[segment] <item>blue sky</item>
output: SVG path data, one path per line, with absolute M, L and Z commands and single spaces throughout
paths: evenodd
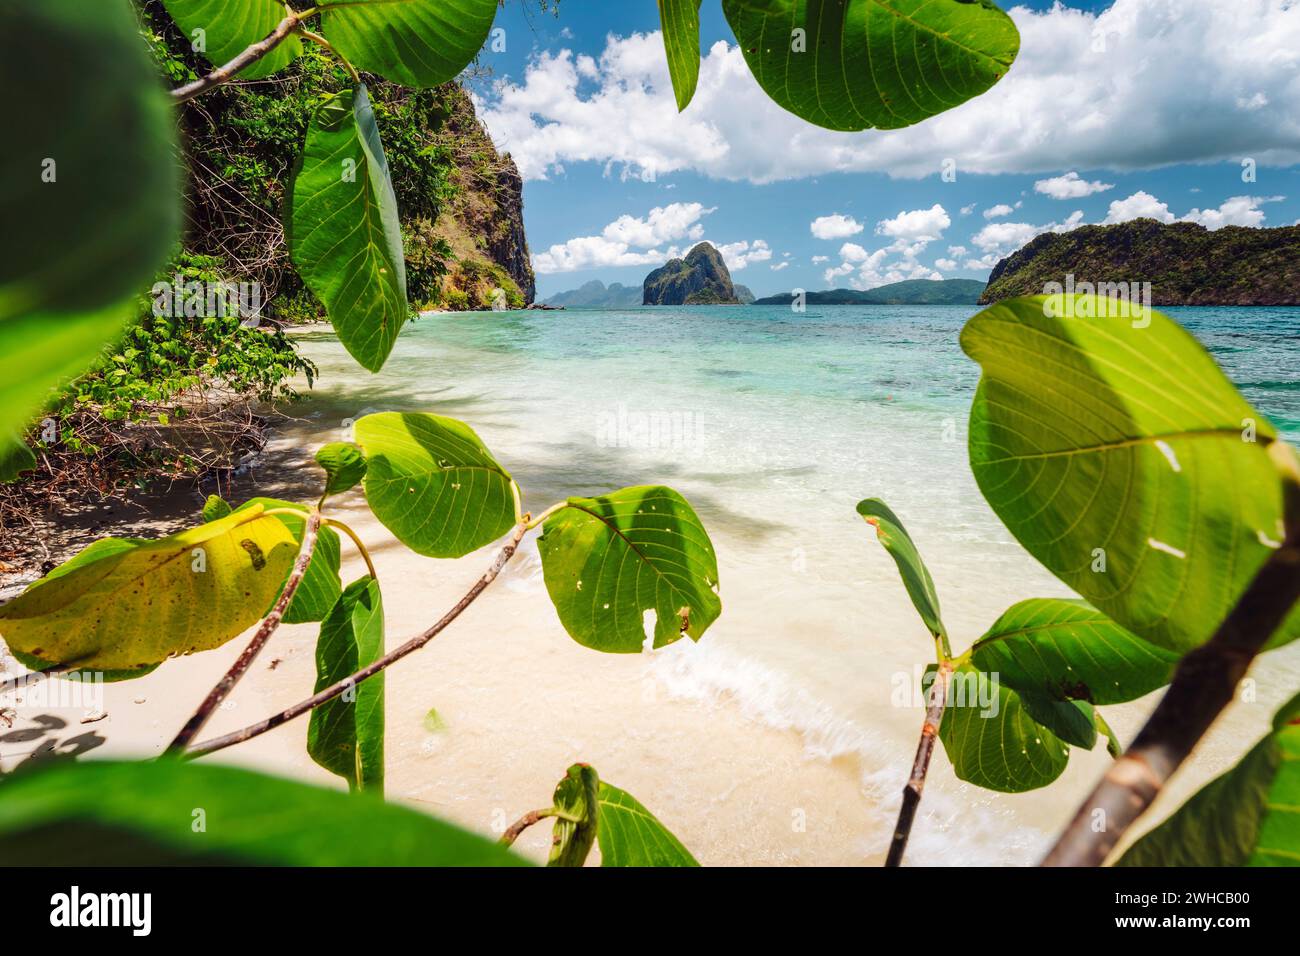
M 703 0 L 701 91 L 681 116 L 673 106 L 654 3 L 644 0 L 561 0 L 558 19 L 516 0 L 498 15 L 506 50 L 483 52 L 492 75 L 469 83 L 498 148 L 512 152 L 525 176 L 525 220 L 542 298 L 595 278 L 637 285 L 652 268 L 704 238 L 723 249 L 736 280 L 762 296 L 795 288 L 866 287 L 910 277 L 985 278 L 991 265 L 1041 231 L 1150 215 L 1167 221 L 1188 218 L 1206 225 L 1289 225 L 1300 219 L 1300 6 L 1295 0 L 1136 0 L 1003 3 L 1022 30 L 1022 51 L 1008 76 L 984 96 L 902 132 L 828 133 L 807 125 L 771 104 L 745 70 L 717 0 Z M 945 159 L 957 170 L 952 182 L 940 176 Z

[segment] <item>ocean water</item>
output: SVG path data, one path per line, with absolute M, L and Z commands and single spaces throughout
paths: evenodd
M 1025 597 L 1070 595 L 1013 540 L 981 498 L 966 463 L 966 417 L 979 374 L 956 340 L 973 307 L 812 307 L 800 315 L 783 307 L 751 307 L 428 315 L 407 327 L 383 372 L 372 376 L 359 369 L 327 331 L 302 335 L 303 351 L 321 367 L 320 381 L 298 411 L 312 437 L 332 441 L 349 419 L 376 410 L 430 410 L 469 422 L 516 478 L 532 512 L 570 495 L 588 495 L 633 484 L 666 483 L 685 495 L 701 515 L 718 551 L 724 614 L 698 645 L 685 641 L 651 657 L 646 666 L 670 696 L 739 708 L 747 718 L 800 736 L 809 759 L 838 762 L 856 777 L 863 800 L 877 802 L 883 822 L 893 812 L 921 722 L 916 680 L 934 652 L 889 559 L 853 509 L 866 496 L 883 497 L 907 524 L 934 576 L 955 649 L 964 650 L 1009 605 Z M 1103 748 L 1074 756 L 1064 778 L 1050 791 L 1013 796 L 992 795 L 957 782 L 941 755 L 936 760 L 911 855 L 916 862 L 1029 863 L 1107 762 Z M 1300 440 L 1300 309 L 1166 309 L 1199 337 L 1250 401 L 1294 441 Z M 1258 703 L 1233 709 L 1202 748 L 1182 790 L 1227 767 L 1266 726 L 1274 707 L 1300 684 L 1300 655 L 1286 648 L 1258 669 Z M 1122 739 L 1130 740 L 1155 699 L 1106 710 Z M 512 586 L 541 590 L 540 576 L 520 573 Z

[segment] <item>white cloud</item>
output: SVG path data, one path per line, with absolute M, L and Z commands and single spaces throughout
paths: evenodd
M 791 264 L 787 261 L 782 261 L 775 264 L 770 267 L 772 271 L 777 272 L 781 271 L 787 268 Z
M 840 256 L 843 261 L 854 263 L 860 263 L 864 261 L 868 258 L 869 254 L 866 249 L 859 245 L 854 243 L 845 243 L 840 250 Z
M 1082 179 L 1077 172 L 1071 171 L 1059 176 L 1035 181 L 1034 187 L 1035 191 L 1058 200 L 1081 198 L 1114 188 L 1114 184 L 1109 184 L 1098 181 L 1087 181 Z
M 703 56 L 696 98 L 684 113 L 677 113 L 659 33 L 611 38 L 597 60 L 564 50 L 536 55 L 522 77 L 500 79 L 478 105 L 497 146 L 512 153 L 526 179 L 545 178 L 567 163 L 589 161 L 650 171 L 658 177 L 689 169 L 715 178 L 767 182 L 845 171 L 880 170 L 899 177 L 918 178 L 938 173 L 938 157 L 957 157 L 963 173 L 1057 172 L 1062 154 L 1070 156 L 1080 168 L 1139 169 L 1180 162 L 1210 162 L 1251 156 L 1263 165 L 1300 162 L 1300 111 L 1262 107 L 1300 101 L 1300 5 L 1291 0 L 1117 0 L 1098 14 L 1059 5 L 1039 13 L 1018 5 L 1009 11 L 1021 34 L 1020 55 L 1005 78 L 985 94 L 923 123 L 902 130 L 841 133 L 814 128 L 772 103 L 753 80 L 738 48 L 719 40 Z M 1105 52 L 1094 51 L 1093 35 L 1106 36 Z
M 533 256 L 534 269 L 541 275 L 604 267 L 657 265 L 681 253 L 676 246 L 663 251 L 658 248 L 663 243 L 678 240 L 698 241 L 703 235 L 703 227 L 698 219 L 713 212 L 715 207 L 707 208 L 699 203 L 675 203 L 668 206 L 654 208 L 643 218 L 624 215 L 607 225 L 600 236 L 576 237 Z
M 879 221 L 876 228 L 876 234 L 917 242 L 928 242 L 940 238 L 944 230 L 951 225 L 951 219 L 942 205 L 936 203 L 928 209 L 924 209 L 902 212 L 891 219 Z
M 1014 207 L 1006 204 L 998 204 L 984 211 L 983 215 L 985 219 L 990 219 L 1004 217 L 1014 212 Z
M 810 224 L 810 231 L 814 237 L 824 240 L 831 240 L 845 238 L 861 233 L 865 227 L 854 219 L 837 213 L 832 215 L 819 217 Z
M 771 260 L 772 252 L 765 240 L 757 239 L 752 242 L 742 241 L 716 246 L 717 250 L 722 256 L 729 270 L 733 272 L 745 269 L 750 263 Z
M 814 265 L 823 263 L 829 261 L 829 257 L 824 255 L 814 255 L 811 260 Z
M 969 216 L 977 207 L 977 203 L 972 203 L 965 206 L 961 207 L 960 212 L 961 216 Z
M 938 258 L 935 263 L 936 268 L 948 271 L 953 271 L 958 268 L 958 264 L 955 260 L 948 258 Z
M 1042 231 L 1039 227 L 1026 223 L 1002 222 L 988 224 L 971 238 L 972 244 L 986 252 L 1010 247 L 1018 249 Z
M 1181 219 L 1184 221 L 1196 222 L 1213 231 L 1227 226 L 1238 226 L 1257 227 L 1263 224 L 1266 214 L 1259 208 L 1262 204 L 1281 201 L 1286 197 L 1278 196 L 1264 197 L 1239 196 L 1228 199 L 1216 209 L 1194 209 Z
M 1151 218 L 1163 223 L 1172 223 L 1176 218 L 1166 204 L 1147 192 L 1141 190 L 1125 199 L 1112 201 L 1103 224 L 1112 224 L 1125 222 L 1140 218 Z

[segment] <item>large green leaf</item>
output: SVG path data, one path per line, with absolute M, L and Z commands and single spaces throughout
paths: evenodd
M 31 449 L 20 439 L 11 432 L 0 431 L 0 482 L 9 482 L 15 480 L 21 473 L 36 468 L 37 462 Z
M 355 438 L 367 457 L 368 465 L 363 488 L 373 514 L 404 544 L 419 554 L 443 558 L 461 557 L 498 539 L 515 523 L 515 508 L 510 475 L 494 458 L 471 428 L 459 421 L 427 413 L 385 413 L 364 416 L 355 423 Z
M 1022 693 L 1037 692 L 1058 700 L 1079 700 L 1099 704 L 1116 704 L 1136 699 L 1168 683 L 1179 655 L 1138 638 L 1083 601 L 1052 598 L 1023 600 L 1007 610 L 971 648 L 971 662 L 984 672 L 997 672 L 1002 682 Z
M 317 764 L 346 779 L 350 787 L 383 793 L 384 769 L 384 676 L 382 672 L 311 711 L 307 750 Z M 384 615 L 378 582 L 368 576 L 348 586 L 322 624 L 316 650 L 317 679 L 316 693 L 339 682 L 384 655 Z
M 1282 483 L 1266 447 L 1278 439 L 1273 426 L 1246 403 L 1200 345 L 1174 322 L 1156 311 L 1133 315 L 1110 299 L 1056 296 L 1006 300 L 973 317 L 962 332 L 961 345 L 984 369 L 971 412 L 969 447 L 971 464 L 981 491 L 1007 527 L 1034 557 L 1109 617 L 1146 640 L 1181 654 L 1207 641 L 1282 537 Z M 1300 636 L 1300 610 L 1296 608 L 1270 643 L 1272 647 Z
M 723 9 L 750 68 L 765 92 L 784 108 L 817 125 L 836 130 L 890 129 L 908 126 L 956 106 L 989 89 L 1008 71 L 1019 50 L 1019 35 L 1011 19 L 989 0 L 723 0 Z
M 359 363 L 372 372 L 381 369 L 409 315 L 404 259 L 396 199 L 365 84 L 327 97 L 312 115 L 304 147 L 293 181 L 285 225 L 290 254 L 305 283 L 323 304 L 342 344 Z
M 0 87 L 11 92 L 7 105 L 7 134 L 0 161 L 0 287 L 0 429 L 29 414 L 29 407 L 10 407 L 13 368 L 23 372 L 24 386 L 42 391 L 54 384 L 46 366 L 59 368 L 56 378 L 85 368 L 120 327 L 123 311 L 93 320 L 79 317 L 143 293 L 178 239 L 181 220 L 180 174 L 173 116 L 128 0 L 46 0 L 0 4 Z M 9 326 L 17 316 L 35 317 L 19 330 Z M 42 329 L 48 357 L 38 353 Z
M 1165 867 L 1272 866 L 1300 866 L 1300 695 L 1279 710 L 1272 732 L 1258 743 L 1236 766 L 1204 787 L 1163 823 L 1135 843 L 1115 864 L 1119 866 Z
M 0 786 L 0 866 L 284 865 L 293 866 L 516 866 L 527 863 L 495 843 L 424 814 L 363 795 L 351 795 L 233 768 L 165 759 L 145 762 L 48 762 L 43 769 L 15 773 Z
M 285 4 L 276 0 L 163 0 L 165 7 L 193 45 L 202 37 L 206 49 L 201 51 L 213 66 L 223 66 L 248 47 L 267 37 L 286 15 Z M 268 53 L 238 74 L 239 79 L 254 79 L 267 77 L 285 67 L 301 53 L 301 42 L 297 34 L 291 34 Z
M 298 548 L 284 523 L 253 508 L 157 541 L 106 539 L 93 544 L 0 609 L 0 635 L 11 648 L 44 662 L 92 670 L 142 670 L 171 656 L 216 648 L 257 622 L 278 595 Z
M 937 638 L 946 633 L 940 614 L 939 599 L 931 576 L 910 536 L 896 515 L 880 499 L 864 499 L 858 503 L 856 510 L 875 530 L 878 539 L 894 560 L 905 587 L 915 607 L 933 636 Z
M 560 812 L 555 819 L 552 845 L 548 860 L 548 867 L 582 867 L 597 836 L 600 808 L 598 794 L 600 785 L 597 772 L 588 765 L 578 763 L 570 767 L 554 792 L 554 808 Z
M 475 58 L 488 36 L 497 10 L 496 0 L 355 0 L 345 5 L 321 4 L 325 11 L 322 18 L 324 35 L 356 67 L 408 87 L 433 87 L 454 79 Z
M 625 791 L 601 781 L 598 797 L 599 821 L 597 831 L 602 867 L 695 867 L 700 865 L 675 836 L 669 831 L 638 801 Z
M 699 11 L 701 0 L 657 0 L 669 70 L 679 111 L 684 110 L 692 99 L 697 86 L 700 62 L 699 37 Z
M 329 614 L 342 591 L 341 569 L 341 542 L 338 533 L 331 528 L 323 526 L 319 528 L 313 556 L 307 570 L 282 619 L 285 624 L 320 622 Z M 258 497 L 248 500 L 235 513 L 242 513 L 251 508 L 259 508 L 266 511 L 288 509 L 303 513 L 303 518 L 292 514 L 278 514 L 273 517 L 283 523 L 300 547 L 306 522 L 307 506 L 298 503 L 270 498 Z M 209 520 L 205 506 L 205 520 Z
M 6 475 L 30 463 L 7 435 L 21 435 L 58 386 L 89 368 L 135 313 L 135 300 L 165 261 L 180 232 L 180 179 L 172 115 L 127 0 L 86 4 L 78 0 L 0 4 L 0 86 L 12 91 L 7 122 L 12 131 L 0 153 L 0 221 L 8 226 L 0 235 L 0 432 Z
M 704 527 L 684 497 L 663 486 L 629 487 L 597 498 L 569 498 L 566 506 L 547 519 L 538 545 L 548 592 L 568 633 L 582 645 L 609 652 L 640 652 L 646 639 L 643 620 L 646 610 L 655 612 L 654 648 L 676 642 L 684 633 L 697 641 L 721 612 L 716 556 Z
M 1003 792 L 1022 792 L 1046 786 L 1060 776 L 1069 761 L 1068 746 L 1056 734 L 1030 716 L 1020 696 L 1008 687 L 967 663 L 954 669 L 952 689 L 940 728 L 940 737 L 958 778 L 981 787 Z M 1059 705 L 1068 708 L 1074 707 L 1072 701 Z

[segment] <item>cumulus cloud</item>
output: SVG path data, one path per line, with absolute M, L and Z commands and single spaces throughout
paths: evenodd
M 752 242 L 744 241 L 720 245 L 716 247 L 723 258 L 729 270 L 733 272 L 743 270 L 751 263 L 767 261 L 771 259 L 773 253 L 765 240 L 757 239 Z
M 939 157 L 954 157 L 961 173 L 1033 173 L 1058 171 L 1061 155 L 1069 155 L 1081 168 L 1140 169 L 1182 162 L 1210 162 L 1251 156 L 1263 165 L 1300 162 L 1300 111 L 1263 108 L 1270 103 L 1300 103 L 1300 5 L 1290 0 L 1117 0 L 1099 13 L 1057 6 L 1041 12 L 1015 6 L 1009 11 L 1021 34 L 1020 55 L 1006 77 L 983 96 L 904 130 L 839 133 L 812 127 L 770 102 L 751 76 L 738 48 L 720 40 L 703 57 L 696 97 L 685 113 L 677 113 L 659 33 L 611 36 L 599 58 L 547 51 L 533 58 L 522 77 L 501 79 L 479 100 L 480 114 L 498 147 L 511 152 L 526 179 L 547 178 L 565 164 L 586 161 L 666 175 L 684 169 L 721 179 L 769 182 L 841 171 L 881 171 L 908 179 L 938 173 Z M 1095 50 L 1095 36 L 1105 36 L 1105 51 Z
M 888 283 L 917 278 L 940 279 L 942 274 L 916 260 L 918 255 L 932 242 L 942 238 L 943 233 L 951 224 L 950 216 L 941 204 L 935 204 L 931 208 L 903 211 L 891 218 L 879 220 L 873 232 L 892 241 L 873 252 L 855 242 L 845 242 L 839 249 L 840 264 L 824 270 L 823 277 L 827 285 L 838 284 L 847 277 L 850 287 L 864 290 Z M 815 257 L 813 262 L 826 261 L 824 257 Z M 948 268 L 955 268 L 956 263 L 952 263 Z
M 534 269 L 542 275 L 593 268 L 660 264 L 681 253 L 675 245 L 663 251 L 658 247 L 664 243 L 684 240 L 697 241 L 703 237 L 703 225 L 698 221 L 717 207 L 706 208 L 701 203 L 674 203 L 667 206 L 654 208 L 644 217 L 624 215 L 607 225 L 600 236 L 576 237 L 533 256 Z
M 984 211 L 983 215 L 985 219 L 992 219 L 1007 216 L 1014 212 L 1014 207 L 1006 204 L 998 204 Z
M 880 221 L 875 229 L 877 234 L 915 242 L 926 242 L 933 241 L 941 237 L 944 230 L 951 225 L 951 219 L 942 205 L 936 203 L 928 209 L 905 211 L 890 219 Z
M 845 238 L 861 233 L 865 227 L 854 219 L 837 213 L 815 219 L 810 225 L 810 231 L 814 237 L 824 240 L 831 240 Z
M 781 271 L 787 268 L 791 264 L 787 261 L 782 261 L 770 266 L 770 269 L 775 272 Z
M 1141 190 L 1124 199 L 1112 201 L 1103 224 L 1112 224 L 1125 222 L 1140 218 L 1151 218 L 1163 223 L 1172 223 L 1176 218 L 1166 204 L 1147 192 Z
M 1197 222 L 1212 231 L 1227 226 L 1238 226 L 1257 227 L 1263 224 L 1265 217 L 1264 211 L 1259 208 L 1262 204 L 1281 201 L 1286 197 L 1280 196 L 1263 197 L 1239 196 L 1228 199 L 1216 209 L 1194 209 L 1183 217 L 1183 221 Z
M 1082 179 L 1077 172 L 1071 171 L 1059 176 L 1035 181 L 1034 188 L 1036 192 L 1061 200 L 1081 198 L 1112 189 L 1115 185 L 1096 181 L 1087 181 Z

